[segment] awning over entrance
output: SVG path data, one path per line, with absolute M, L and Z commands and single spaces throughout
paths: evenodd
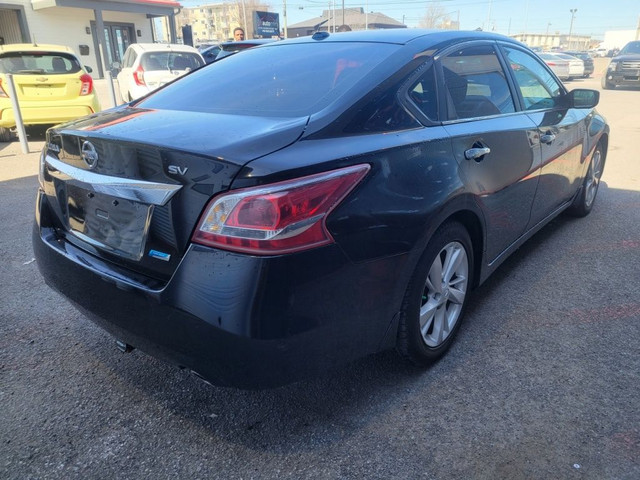
M 176 42 L 175 16 L 181 7 L 180 2 L 173 0 L 31 0 L 31 4 L 34 10 L 41 10 L 59 7 L 65 7 L 92 10 L 94 15 L 91 30 L 97 32 L 95 36 L 98 46 L 96 53 L 99 73 L 100 77 L 113 69 L 115 64 L 121 60 L 118 55 L 111 51 L 110 35 L 113 28 L 118 28 L 108 24 L 106 30 L 103 18 L 103 12 L 112 11 L 146 15 L 150 19 L 157 17 L 167 17 L 167 22 L 169 29 L 169 39 L 172 44 Z M 123 39 L 122 46 L 126 46 L 125 32 L 120 32 Z M 133 36 L 132 31 L 127 35 L 128 39 Z M 120 35 L 116 30 L 115 34 Z
M 172 0 L 30 0 L 34 10 L 38 10 L 55 7 L 63 7 L 82 8 L 96 10 L 102 10 L 117 11 L 135 13 L 143 13 L 152 16 L 164 16 L 173 14 L 176 8 L 181 8 L 180 2 Z

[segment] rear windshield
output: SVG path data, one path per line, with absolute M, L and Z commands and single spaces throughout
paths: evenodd
M 74 56 L 68 54 L 56 52 L 8 52 L 0 56 L 0 73 L 23 74 L 63 74 L 76 73 L 82 70 L 80 63 Z
M 353 86 L 398 49 L 398 44 L 346 43 L 279 44 L 253 48 L 211 64 L 167 86 L 136 105 L 145 108 L 277 117 L 310 115 L 324 108 Z
M 177 70 L 184 70 L 189 69 L 194 70 L 205 64 L 197 54 L 190 52 L 149 52 L 142 55 L 141 60 L 142 68 L 146 71 Z

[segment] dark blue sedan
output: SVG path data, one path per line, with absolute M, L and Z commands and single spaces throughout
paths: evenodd
M 39 268 L 48 284 L 70 299 L 82 312 L 114 335 L 123 351 L 135 347 L 189 369 L 213 383 L 248 388 L 275 386 L 315 374 L 365 355 L 394 347 L 411 362 L 426 366 L 444 354 L 455 338 L 471 293 L 519 246 L 562 212 L 584 217 L 592 210 L 606 158 L 610 128 L 594 109 L 599 99 L 598 91 L 579 89 L 569 92 L 535 53 L 510 38 L 485 32 L 397 30 L 314 35 L 260 46 L 195 71 L 137 101 L 49 130 L 42 155 L 33 242 Z

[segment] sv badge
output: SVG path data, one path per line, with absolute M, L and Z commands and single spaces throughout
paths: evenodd
M 175 175 L 179 175 L 183 176 L 187 173 L 188 167 L 182 167 L 175 165 L 169 165 L 168 168 L 168 173 Z

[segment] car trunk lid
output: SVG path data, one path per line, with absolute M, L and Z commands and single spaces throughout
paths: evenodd
M 159 280 L 168 280 L 179 263 L 189 243 L 190 236 L 205 206 L 212 196 L 229 189 L 234 177 L 247 162 L 291 144 L 303 133 L 308 118 L 250 118 L 238 116 L 122 108 L 49 130 L 45 148 L 41 183 L 54 215 L 57 234 L 71 243 L 100 257 Z

